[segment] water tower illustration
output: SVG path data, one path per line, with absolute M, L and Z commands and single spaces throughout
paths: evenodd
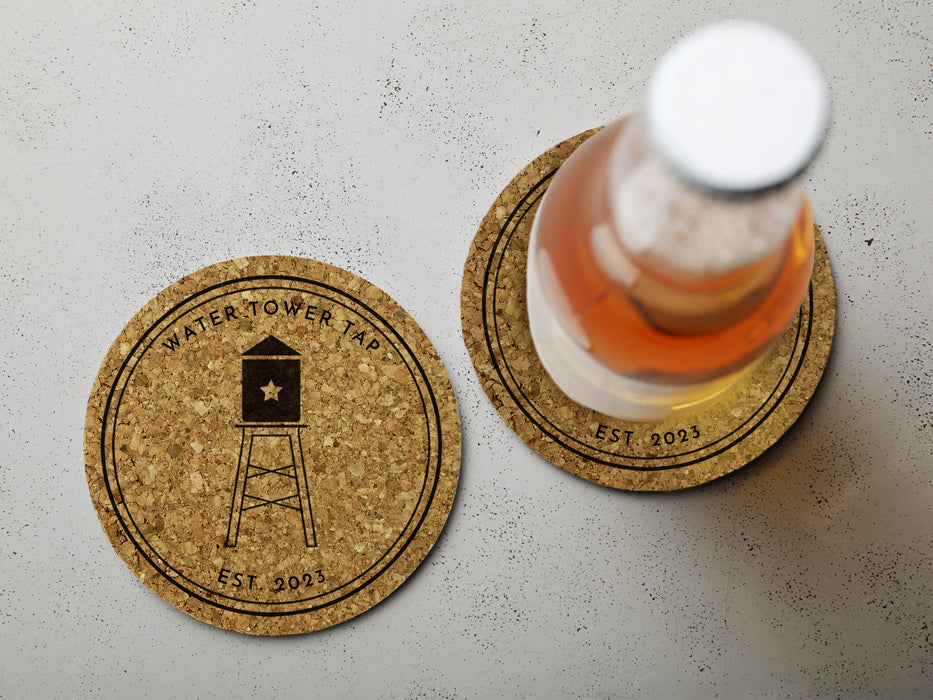
M 241 441 L 225 546 L 236 547 L 244 512 L 261 508 L 285 509 L 299 512 L 306 547 L 317 547 L 301 439 L 301 429 L 308 426 L 300 422 L 301 366 L 300 354 L 278 339 L 270 335 L 242 355 L 242 422 L 236 425 L 241 431 Z

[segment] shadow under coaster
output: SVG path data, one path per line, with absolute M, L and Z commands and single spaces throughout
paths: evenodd
M 670 491 L 703 484 L 748 464 L 780 439 L 799 417 L 815 391 L 827 363 L 834 330 L 835 294 L 827 251 L 819 231 L 815 229 L 815 261 L 809 292 L 792 324 L 756 368 L 712 405 L 659 422 L 633 422 L 613 418 L 585 408 L 566 397 L 548 376 L 536 355 L 529 330 L 526 303 L 526 264 L 531 225 L 539 203 L 559 165 L 598 128 L 564 141 L 532 161 L 506 186 L 481 223 L 464 268 L 461 295 L 462 333 L 477 375 L 492 404 L 511 429 L 537 453 L 560 468 L 593 482 L 631 491 Z

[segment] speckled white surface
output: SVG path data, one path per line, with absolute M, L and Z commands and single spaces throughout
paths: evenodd
M 933 697 L 933 130 L 933 9 L 928 0 L 841 2 L 573 2 L 71 3 L 0 2 L 0 272 L 2 336 L 0 482 L 0 693 L 4 697 L 534 697 Z M 638 495 L 602 489 L 543 462 L 496 415 L 477 382 L 459 331 L 461 269 L 479 221 L 500 190 L 522 166 L 554 143 L 637 107 L 654 59 L 676 38 L 704 22 L 732 15 L 771 20 L 800 37 L 819 58 L 831 82 L 835 110 L 828 143 L 809 172 L 808 189 L 835 268 L 839 310 L 836 343 L 824 381 L 798 425 L 757 463 L 719 482 L 683 494 Z M 161 288 L 208 263 L 245 254 L 300 254 L 344 267 L 385 289 L 417 319 L 444 358 L 460 402 L 464 442 L 461 488 L 446 530 L 428 559 L 405 585 L 374 610 L 323 633 L 280 639 L 253 639 L 198 623 L 166 604 L 136 580 L 109 545 L 90 503 L 83 471 L 82 436 L 85 402 L 103 355 L 128 318 Z

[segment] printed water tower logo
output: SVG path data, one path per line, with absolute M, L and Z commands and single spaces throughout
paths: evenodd
M 308 426 L 300 422 L 301 369 L 299 353 L 272 335 L 242 354 L 242 422 L 236 425 L 241 431 L 241 441 L 235 477 L 235 486 L 229 514 L 226 547 L 236 547 L 244 515 L 259 508 L 299 512 L 306 547 L 317 547 L 300 429 Z

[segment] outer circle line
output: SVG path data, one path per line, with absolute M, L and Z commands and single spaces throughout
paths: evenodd
M 109 499 L 123 532 L 133 543 L 135 549 L 163 578 L 187 594 L 210 606 L 241 614 L 267 616 L 281 616 L 302 614 L 329 607 L 354 595 L 376 581 L 403 553 L 417 534 L 431 507 L 440 475 L 443 449 L 439 410 L 434 390 L 420 362 L 400 333 L 377 312 L 361 300 L 344 291 L 327 284 L 304 278 L 285 275 L 259 275 L 232 279 L 219 283 L 198 291 L 179 302 L 163 314 L 141 335 L 117 373 L 106 400 L 101 431 L 101 464 Z M 394 334 L 416 367 L 429 394 L 437 438 L 437 456 L 432 460 L 430 453 L 431 442 L 430 433 L 432 421 L 422 392 L 416 379 L 416 387 L 421 395 L 428 436 L 428 461 L 421 497 L 422 499 L 429 480 L 431 486 L 427 501 L 419 519 L 404 543 L 384 565 L 361 585 L 325 603 L 295 610 L 282 611 L 266 610 L 246 610 L 217 602 L 187 588 L 166 573 L 139 544 L 134 536 L 134 531 L 138 533 L 138 527 L 128 528 L 117 504 L 122 504 L 128 515 L 132 517 L 122 498 L 117 502 L 110 480 L 106 457 L 108 432 L 115 430 L 119 404 L 114 412 L 113 427 L 109 429 L 107 425 L 115 392 L 119 384 L 126 385 L 136 366 L 124 377 L 128 364 L 148 336 L 182 307 L 193 299 L 222 287 L 259 280 L 284 280 L 326 289 L 350 300 L 364 309 Z M 296 605 L 296 600 L 279 603 L 259 603 L 273 605 Z M 160 558 L 164 560 L 150 544 L 149 549 Z M 430 481 L 428 475 L 433 467 L 434 477 Z M 239 601 L 256 606 L 255 601 Z M 116 478 L 116 463 L 111 466 Z M 417 505 L 412 516 L 419 510 Z M 331 299 L 341 305 L 346 305 L 341 302 Z M 223 595 L 210 591 L 212 595 Z M 408 369 L 414 378 L 414 371 Z M 148 347 L 141 354 L 148 352 Z

